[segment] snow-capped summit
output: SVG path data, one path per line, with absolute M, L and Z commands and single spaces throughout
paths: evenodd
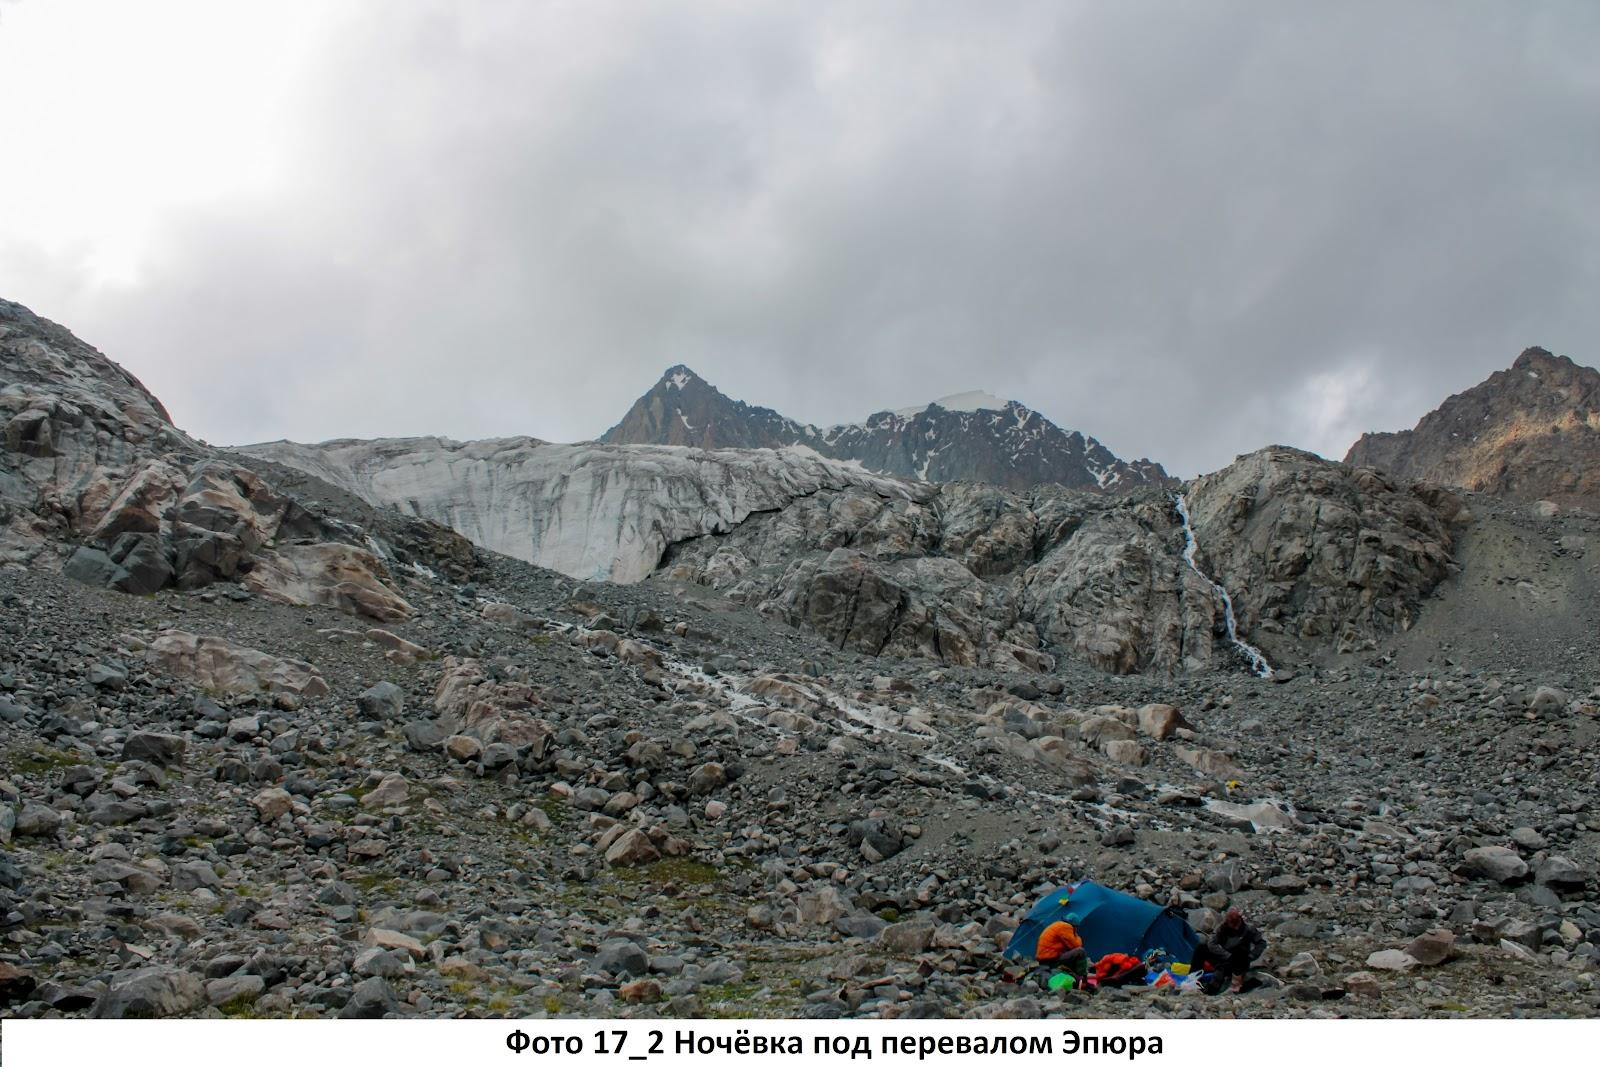
M 773 410 L 730 399 L 686 367 L 678 364 L 667 371 L 600 440 L 605 443 L 686 445 L 703 448 L 783 448 L 801 445 L 824 457 L 856 463 L 866 470 L 926 481 L 981 481 L 1019 489 L 1048 482 L 1095 491 L 1122 492 L 1171 481 L 1161 466 L 1148 460 L 1122 461 L 1092 437 L 1062 429 L 1025 405 L 978 390 L 955 394 L 918 406 L 874 413 L 861 422 L 821 428 L 794 421 Z

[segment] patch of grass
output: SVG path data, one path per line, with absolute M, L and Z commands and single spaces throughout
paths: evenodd
M 546 995 L 542 1001 L 542 1005 L 545 1012 L 549 1015 L 559 1015 L 563 1009 L 563 1004 L 559 997 L 552 995 Z
M 763 988 L 760 984 L 748 982 L 734 982 L 717 985 L 702 986 L 698 993 L 699 998 L 704 1002 L 711 1004 L 748 1001 Z
M 248 997 L 240 996 L 218 1005 L 218 1010 L 225 1016 L 231 1019 L 256 1019 L 262 1017 L 257 1013 L 254 1000 Z
M 657 885 L 675 884 L 680 885 L 706 885 L 718 883 L 726 879 L 726 872 L 721 868 L 699 861 L 683 857 L 676 857 L 637 867 L 621 868 L 616 871 L 617 877 L 623 880 L 637 883 L 641 882 Z
M 536 806 L 546 814 L 554 825 L 561 826 L 569 824 L 573 819 L 573 813 L 568 803 L 554 795 L 547 795 L 536 802 Z
M 81 765 L 86 761 L 76 753 L 59 749 L 41 747 L 22 754 L 10 753 L 8 761 L 14 770 L 26 774 L 45 774 L 68 767 Z
M 346 880 L 367 895 L 385 896 L 396 894 L 401 887 L 401 880 L 395 877 L 374 872 L 357 874 L 348 874 Z

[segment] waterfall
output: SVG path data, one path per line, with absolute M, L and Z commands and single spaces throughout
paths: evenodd
M 1184 496 L 1179 492 L 1175 497 L 1175 507 L 1181 520 L 1186 543 L 1183 556 L 1190 569 L 1211 587 L 1223 604 L 1227 636 L 1231 642 L 1247 660 L 1253 673 L 1263 678 L 1270 678 L 1274 672 L 1261 651 L 1239 637 L 1235 613 L 1231 597 L 1225 588 L 1202 571 L 1196 560 L 1198 545 Z

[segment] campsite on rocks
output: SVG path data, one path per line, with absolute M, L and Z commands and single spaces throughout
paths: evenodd
M 0 301 L 0 1007 L 9 1017 L 754 1017 L 857 1018 L 1594 1016 L 1600 1008 L 1600 514 L 1596 490 L 1600 373 L 1536 348 L 1405 435 L 1368 435 L 1343 463 L 1272 445 L 1187 482 L 1058 427 L 1024 406 L 975 394 L 823 431 L 728 398 L 680 365 L 599 441 L 398 439 L 216 448 L 187 435 L 133 376 L 60 325 Z M 1235 907 L 1267 942 L 1242 993 L 1176 980 L 1061 992 L 1006 946 L 1035 905 L 1080 883 L 1117 902 L 1132 953 L 1153 922 L 1209 940 Z M 1465 414 L 1483 431 L 1470 442 L 1449 431 Z M 1085 938 L 1119 936 L 1106 911 Z

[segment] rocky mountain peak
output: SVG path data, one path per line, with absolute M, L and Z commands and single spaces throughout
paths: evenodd
M 601 439 L 602 443 L 684 445 L 709 449 L 803 447 L 825 457 L 860 464 L 865 470 L 923 481 L 982 481 L 1018 489 L 1052 483 L 1099 492 L 1119 493 L 1172 482 L 1160 465 L 1145 459 L 1126 463 L 1090 436 L 1060 427 L 1026 405 L 979 390 L 949 395 L 921 405 L 875 412 L 860 422 L 821 428 L 792 420 L 774 410 L 730 399 L 682 364 L 668 368 L 659 379 Z
M 664 371 L 655 388 L 660 389 L 672 388 L 679 389 L 686 389 L 692 386 L 703 386 L 710 388 L 703 378 L 686 365 L 682 364 L 675 364 Z
M 1540 347 L 1530 347 L 1520 354 L 1509 369 L 1496 372 L 1482 383 L 1450 398 L 1406 432 L 1365 434 L 1347 453 L 1346 463 L 1379 468 L 1405 479 L 1432 482 L 1526 500 L 1543 499 L 1592 504 L 1600 500 L 1600 372 Z
M 684 364 L 668 367 L 654 386 L 632 405 L 621 421 L 601 436 L 600 441 L 607 444 L 657 444 L 707 448 L 780 448 L 804 439 L 804 428 L 770 409 L 751 406 L 726 396 Z

